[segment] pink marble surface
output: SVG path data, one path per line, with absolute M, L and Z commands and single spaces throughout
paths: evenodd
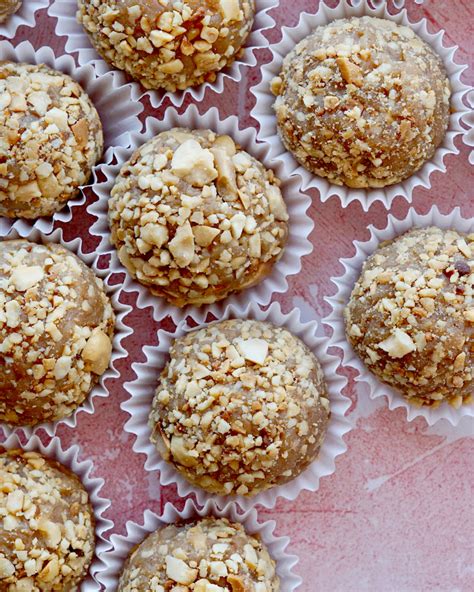
M 432 592 L 467 592 L 474 589 L 473 423 L 463 422 L 455 429 L 443 422 L 429 429 L 421 419 L 408 424 L 402 411 L 390 412 L 382 401 L 371 402 L 353 380 L 353 372 L 342 370 L 350 380 L 347 392 L 353 402 L 349 417 L 355 429 L 345 438 L 350 450 L 338 460 L 335 474 L 323 479 L 318 493 L 302 493 L 295 502 L 280 501 L 273 510 L 260 510 L 260 518 L 277 520 L 277 534 L 291 536 L 289 551 L 301 559 L 295 570 L 304 580 L 300 592 Z M 141 521 L 143 510 L 149 508 L 159 513 L 167 500 L 182 505 L 174 487 L 160 487 L 157 475 L 144 471 L 144 457 L 132 452 L 132 438 L 122 430 L 127 417 L 119 405 L 127 396 L 122 384 L 133 377 L 131 362 L 142 360 L 141 345 L 156 343 L 157 324 L 153 321 L 149 310 L 135 310 L 126 320 L 136 331 L 125 343 L 130 356 L 119 363 L 121 378 L 108 381 L 110 397 L 97 400 L 95 415 L 80 414 L 77 429 L 59 428 L 58 433 L 64 444 L 79 443 L 84 456 L 95 460 L 94 475 L 105 478 L 103 494 L 113 501 L 107 516 L 115 522 L 114 532 L 123 533 L 126 520 Z M 367 225 L 385 226 L 387 213 L 379 203 L 366 214 L 356 202 L 343 211 L 335 198 L 322 205 L 313 191 L 314 202 L 309 212 L 316 224 L 312 237 L 316 252 L 304 259 L 302 273 L 291 279 L 288 294 L 277 297 L 286 311 L 298 306 L 306 319 L 319 318 L 329 312 L 323 298 L 335 291 L 329 279 L 343 270 L 337 259 L 353 255 L 352 240 L 368 240 Z M 411 19 L 428 18 L 430 30 L 446 29 L 446 42 L 459 46 L 457 62 L 472 63 L 474 3 L 470 0 L 428 0 L 424 2 L 410 0 L 406 2 Z M 468 161 L 468 149 L 458 140 L 460 155 L 447 157 L 448 174 L 433 174 L 431 191 L 416 189 L 412 205 L 423 214 L 435 202 L 443 213 L 459 205 L 465 217 L 474 216 L 471 170 Z M 208 92 L 204 105 L 217 105 L 223 115 L 234 113 L 241 117 L 242 126 L 256 124 L 247 116 L 254 102 L 247 89 L 259 78 L 259 69 L 246 69 L 246 81 L 237 88 L 230 82 L 221 96 Z M 35 29 L 20 28 L 14 43 L 27 38 L 37 47 L 50 44 L 59 54 L 64 49 L 64 38 L 54 37 L 54 22 L 42 10 Z M 282 0 L 280 7 L 272 12 L 278 26 L 271 33 L 271 41 L 280 39 L 279 26 L 296 24 L 302 10 L 315 12 L 319 3 L 315 0 Z M 84 212 L 76 210 L 74 221 L 64 229 L 67 239 L 79 235 L 86 237 L 91 218 Z M 399 197 L 393 204 L 392 213 L 399 217 L 405 216 L 409 205 Z M 270 59 L 268 50 L 259 50 L 258 55 L 261 64 Z M 473 72 L 469 69 L 464 76 L 465 83 L 473 83 Z M 88 249 L 94 250 L 94 241 L 86 240 Z M 123 300 L 133 304 L 135 297 L 128 295 Z M 145 99 L 147 115 L 153 113 Z

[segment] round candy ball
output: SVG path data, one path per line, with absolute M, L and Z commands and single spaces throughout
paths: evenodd
M 122 168 L 111 193 L 109 216 L 112 243 L 116 246 L 120 260 L 134 278 L 176 306 L 197 305 L 219 301 L 232 293 L 254 285 L 267 276 L 283 253 L 288 233 L 288 216 L 277 178 L 258 161 L 240 148 L 229 136 L 220 136 L 211 131 L 175 128 L 158 135 L 139 148 Z
M 79 406 L 108 367 L 111 355 L 114 326 L 114 313 L 102 281 L 77 256 L 60 245 L 51 243 L 43 245 L 21 239 L 0 241 L 0 420 L 15 426 L 34 425 L 45 422 L 58 420 L 70 415 Z
M 274 105 L 281 137 L 286 147 L 303 166 L 316 175 L 326 178 L 333 183 L 354 188 L 376 188 L 398 183 L 411 176 L 433 157 L 436 149 L 442 142 L 448 125 L 450 112 L 450 84 L 440 57 L 409 28 L 386 20 L 366 16 L 338 20 L 317 28 L 291 51 L 285 59 L 280 75 L 272 81 L 272 89 L 277 98 Z
M 145 88 L 172 91 L 181 90 L 207 82 L 213 82 L 218 72 L 238 58 L 242 47 L 251 30 L 255 11 L 253 0 L 185 0 L 178 2 L 163 2 L 159 0 L 128 0 L 121 2 L 113 1 L 79 0 L 78 18 L 89 35 L 93 45 L 105 60 L 140 81 Z
M 2 590 L 14 590 L 19 592 L 76 590 L 86 576 L 93 556 L 95 544 L 95 520 L 88 494 L 78 477 L 57 461 L 46 458 L 38 453 L 19 450 L 4 450 L 0 448 L 0 581 Z
M 214 592 L 221 591 L 244 592 L 248 591 L 263 592 L 280 592 L 280 582 L 275 570 L 275 564 L 261 540 L 247 533 L 241 524 L 231 522 L 224 518 L 208 517 L 183 524 L 169 525 L 151 534 L 133 549 L 125 564 L 118 586 L 118 592 L 133 592 L 137 590 L 154 590 L 161 592 L 170 589 L 198 592 Z
M 456 231 L 429 227 L 421 229 L 414 229 L 390 241 L 382 243 L 365 264 L 352 292 L 345 314 L 347 336 L 356 352 L 371 371 L 381 380 L 397 390 L 413 404 L 435 407 L 446 400 L 456 407 L 472 401 L 474 386 L 474 234 L 466 235 Z
M 170 359 L 163 371 L 153 402 L 150 417 L 152 440 L 163 458 L 173 464 L 178 471 L 193 484 L 213 493 L 251 496 L 296 478 L 316 458 L 325 435 L 330 413 L 328 392 L 320 364 L 305 344 L 287 330 L 268 323 L 251 320 L 229 320 L 210 325 L 175 340 L 170 352 Z
M 22 2 L 21 0 L 0 0 L 0 24 L 4 23 L 10 16 L 14 14 L 20 9 Z
M 63 208 L 64 204 L 78 193 L 79 187 L 88 181 L 92 168 L 102 155 L 103 143 L 102 125 L 98 114 L 90 99 L 81 86 L 67 75 L 43 65 L 33 65 L 6 61 L 0 64 L 0 215 L 12 218 L 18 217 L 31 219 L 51 215 Z

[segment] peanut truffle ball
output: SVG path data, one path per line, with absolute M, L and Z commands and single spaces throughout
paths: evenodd
M 347 336 L 356 352 L 371 371 L 382 381 L 399 391 L 411 404 L 435 407 L 446 400 L 456 407 L 471 401 L 474 390 L 474 234 L 467 235 L 454 231 L 430 227 L 410 231 L 390 241 L 384 242 L 364 264 L 361 275 L 356 283 L 345 313 Z
M 0 0 L 0 24 L 4 23 L 8 18 L 19 10 L 22 4 L 21 0 Z
M 231 293 L 255 285 L 271 272 L 273 265 L 282 255 L 288 233 L 288 216 L 277 178 L 258 161 L 240 148 L 229 136 L 218 136 L 213 131 L 177 128 L 161 133 L 138 149 L 120 171 L 109 200 L 109 216 L 112 243 L 116 246 L 120 260 L 134 278 L 149 288 L 153 294 L 163 297 L 176 306 L 211 303 L 223 299 Z
M 170 360 L 162 372 L 160 384 L 155 395 L 150 416 L 151 438 L 163 458 L 173 464 L 180 473 L 193 484 L 213 493 L 251 496 L 294 479 L 315 459 L 324 438 L 330 414 L 327 387 L 319 362 L 305 344 L 285 329 L 254 320 L 229 320 L 213 324 L 175 340 L 170 352 Z
M 152 591 L 163 592 L 169 590 L 201 592 L 280 592 L 280 582 L 275 570 L 275 564 L 261 540 L 247 533 L 241 524 L 231 522 L 224 518 L 207 517 L 193 522 L 168 526 L 151 534 L 133 550 L 126 562 L 118 586 L 118 592 Z
M 410 29 L 387 20 L 364 16 L 338 20 L 315 29 L 313 33 L 301 41 L 285 59 L 280 75 L 272 81 L 272 89 L 277 98 L 274 105 L 281 137 L 286 147 L 306 169 L 336 184 L 356 188 L 382 187 L 400 182 L 413 174 L 431 159 L 443 139 L 448 125 L 450 109 L 450 85 L 442 61 L 431 48 Z
M 62 209 L 66 201 L 78 194 L 79 187 L 88 181 L 92 168 L 101 157 L 103 146 L 102 126 L 97 112 L 90 99 L 79 84 L 63 73 L 51 69 L 44 65 L 32 65 L 7 61 L 0 63 L 0 215 L 8 217 L 33 218 L 50 215 Z
M 95 544 L 95 520 L 87 492 L 78 477 L 57 461 L 46 458 L 38 453 L 19 450 L 4 450 L 0 448 L 0 587 L 1 591 L 34 592 L 63 592 L 76 590 L 86 575 L 93 556 Z
M 106 0 L 99 2 L 95 0 L 79 0 L 78 19 L 90 37 L 92 44 L 105 60 L 140 81 L 145 88 L 174 91 L 216 80 L 217 73 L 240 56 L 242 46 L 251 31 L 254 15 L 254 0 Z
M 0 420 L 16 426 L 32 425 L 61 419 L 71 414 L 83 401 L 91 389 L 108 367 L 111 355 L 114 326 L 114 313 L 102 281 L 74 254 L 57 244 L 37 244 L 24 240 L 7 240 L 0 243 Z

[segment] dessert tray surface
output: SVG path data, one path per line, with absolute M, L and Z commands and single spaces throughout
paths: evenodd
M 473 490 L 468 477 L 474 470 L 472 443 L 474 428 L 472 417 L 464 417 L 455 428 L 445 419 L 430 427 L 422 417 L 408 422 L 404 409 L 389 410 L 385 398 L 369 399 L 365 383 L 355 381 L 355 371 L 340 367 L 338 371 L 349 380 L 343 393 L 352 400 L 347 416 L 352 430 L 344 437 L 348 451 L 336 459 L 336 472 L 321 479 L 318 492 L 303 491 L 293 502 L 280 498 L 274 508 L 258 507 L 259 520 L 276 520 L 275 534 L 291 538 L 287 551 L 300 559 L 293 572 L 302 578 L 300 592 L 379 592 L 467 591 L 474 589 L 472 538 L 474 531 Z M 160 486 L 158 474 L 144 469 L 145 456 L 131 450 L 135 437 L 123 430 L 129 416 L 120 406 L 129 396 L 123 384 L 136 378 L 131 363 L 145 361 L 143 345 L 156 345 L 158 329 L 173 330 L 173 320 L 156 321 L 151 307 L 137 308 L 137 293 L 122 293 L 121 302 L 132 307 L 125 323 L 134 331 L 121 341 L 129 356 L 116 360 L 115 367 L 120 375 L 105 380 L 110 396 L 94 398 L 95 413 L 78 413 L 76 427 L 59 426 L 57 433 L 64 447 L 77 443 L 82 448 L 82 460 L 89 459 L 93 462 L 92 476 L 105 479 L 101 495 L 111 500 L 111 506 L 103 515 L 114 523 L 110 533 L 125 534 L 125 523 L 130 520 L 140 523 L 147 508 L 160 515 L 168 501 L 181 510 L 186 502 L 178 496 L 176 485 Z M 318 320 L 320 336 L 330 332 L 321 322 L 332 310 L 325 299 L 337 291 L 331 279 L 345 272 L 340 260 L 355 255 L 354 241 L 366 241 L 370 238 L 369 225 L 385 229 L 389 215 L 404 219 L 410 207 L 425 215 L 434 204 L 443 215 L 458 207 L 464 219 L 474 219 L 472 187 L 471 148 L 458 137 L 455 143 L 460 153 L 445 158 L 446 171 L 431 175 L 431 189 L 415 188 L 412 204 L 397 196 L 388 213 L 381 202 L 377 202 L 366 212 L 356 200 L 343 209 L 337 196 L 322 204 L 315 189 L 305 191 L 313 200 L 308 212 L 315 225 L 310 237 L 315 250 L 303 258 L 301 272 L 288 278 L 288 291 L 272 296 L 286 313 L 299 308 L 302 321 Z M 455 62 L 472 65 L 474 46 L 472 35 L 473 5 L 470 1 L 427 0 L 405 1 L 409 19 L 415 22 L 426 17 L 429 31 L 445 30 L 444 44 L 458 46 Z M 221 118 L 237 114 L 240 128 L 257 127 L 257 122 L 249 115 L 256 101 L 249 89 L 260 81 L 259 66 L 271 60 L 269 49 L 257 49 L 255 53 L 257 65 L 243 67 L 241 83 L 226 79 L 222 94 L 208 89 L 198 107 L 201 113 L 215 105 Z M 36 13 L 36 27 L 20 27 L 11 42 L 15 45 L 27 39 L 36 49 L 49 45 L 58 57 L 65 51 L 66 37 L 55 36 L 56 21 L 45 9 Z M 85 208 L 97 199 L 92 188 L 85 189 L 87 203 L 74 209 L 72 221 L 55 223 L 67 241 L 80 236 L 84 252 L 94 252 L 99 240 L 88 232 L 95 219 Z M 279 42 L 282 26 L 296 26 L 301 11 L 316 12 L 319 3 L 314 0 L 283 0 L 269 13 L 277 25 L 265 33 L 271 42 Z M 154 108 L 145 94 L 140 119 L 143 123 L 148 116 L 162 117 L 171 100 L 165 96 L 158 108 Z M 473 68 L 464 71 L 462 79 L 466 85 L 474 84 Z M 181 110 L 194 101 L 186 96 Z M 47 433 L 38 431 L 44 442 L 49 442 Z M 102 262 L 106 266 L 109 256 L 103 254 Z M 117 275 L 114 281 L 121 284 L 123 276 Z

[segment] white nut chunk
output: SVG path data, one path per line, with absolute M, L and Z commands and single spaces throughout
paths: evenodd
M 224 18 L 224 22 L 227 22 L 240 20 L 241 16 L 241 13 L 239 4 L 239 0 L 219 0 L 221 8 Z
M 71 368 L 72 364 L 72 359 L 68 356 L 62 356 L 56 360 L 54 371 L 54 375 L 57 380 L 61 380 L 67 376 Z
M 256 569 L 258 562 L 258 558 L 255 550 L 250 544 L 246 544 L 244 547 L 245 559 L 246 564 L 252 569 Z
M 140 233 L 143 240 L 150 244 L 155 246 L 160 247 L 168 240 L 168 230 L 166 226 L 160 224 L 148 223 L 142 228 Z
M 0 578 L 7 578 L 11 576 L 15 573 L 15 567 L 12 562 L 5 558 L 0 558 Z
M 388 353 L 391 358 L 401 358 L 410 353 L 416 350 L 416 345 L 408 334 L 402 330 L 397 328 L 389 338 L 379 343 L 380 348 Z
M 109 365 L 112 349 L 112 343 L 109 337 L 100 329 L 95 329 L 87 342 L 82 352 L 82 359 L 86 362 L 86 366 L 89 370 L 98 375 L 103 374 Z
M 57 547 L 61 541 L 62 536 L 61 527 L 58 523 L 45 519 L 41 519 L 38 523 L 37 527 L 38 531 L 42 533 L 45 536 L 48 547 L 53 548 Z
M 208 247 L 213 241 L 220 233 L 220 230 L 212 227 L 206 226 L 195 226 L 193 229 L 194 238 L 197 244 L 202 247 Z
M 234 196 L 238 196 L 238 189 L 236 181 L 236 171 L 232 158 L 235 154 L 236 148 L 234 141 L 228 136 L 218 136 L 211 151 L 214 156 L 216 168 L 218 173 L 217 182 L 218 191 L 224 195 L 228 194 Z
M 166 575 L 172 580 L 180 584 L 188 586 L 194 582 L 198 574 L 198 570 L 191 568 L 182 560 L 169 555 L 166 558 Z
M 25 291 L 33 287 L 43 279 L 44 275 L 43 269 L 39 266 L 21 266 L 13 270 L 11 275 L 10 282 L 15 288 L 17 290 L 21 292 Z
M 267 191 L 268 193 L 268 198 L 271 212 L 277 220 L 286 221 L 289 219 L 288 212 L 280 190 L 278 186 L 272 185 L 268 185 Z
M 15 300 L 6 302 L 5 309 L 6 316 L 7 326 L 13 328 L 17 327 L 20 323 L 21 315 L 21 305 Z
M 68 122 L 68 114 L 64 111 L 55 107 L 46 112 L 45 119 L 47 123 L 56 125 L 60 131 L 66 131 L 69 129 Z
M 177 230 L 175 236 L 169 244 L 169 249 L 179 267 L 185 267 L 190 264 L 194 256 L 194 235 L 190 224 L 188 221 Z
M 197 453 L 189 450 L 185 445 L 183 438 L 178 436 L 173 436 L 171 440 L 170 446 L 170 450 L 172 455 L 176 461 L 186 467 L 190 467 L 195 466 L 198 462 L 197 457 Z
M 241 355 L 247 360 L 259 365 L 263 365 L 268 352 L 268 342 L 262 339 L 256 338 L 249 339 L 241 339 L 237 340 L 237 347 Z
M 201 579 L 195 583 L 194 587 L 193 592 L 226 592 L 229 588 L 224 588 L 215 584 L 211 583 L 206 579 Z M 234 591 L 234 587 L 232 590 Z
M 22 510 L 23 506 L 24 499 L 24 495 L 22 491 L 18 489 L 9 493 L 7 497 L 6 507 L 7 511 L 11 514 L 17 514 Z
M 201 187 L 208 184 L 217 178 L 217 171 L 214 165 L 214 158 L 212 152 L 207 149 L 203 149 L 199 143 L 193 139 L 189 139 L 179 146 L 175 152 L 171 164 L 171 169 L 176 175 L 192 185 L 197 187 Z

